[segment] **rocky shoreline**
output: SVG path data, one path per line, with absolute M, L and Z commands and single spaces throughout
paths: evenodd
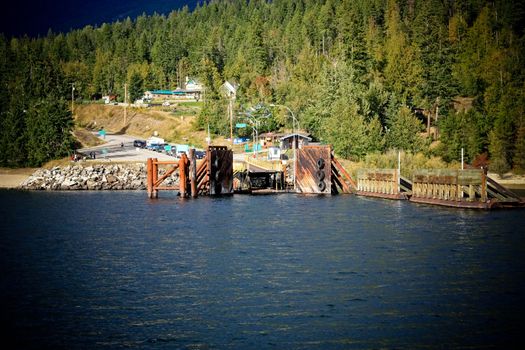
M 31 190 L 138 190 L 146 190 L 146 167 L 144 163 L 124 164 L 98 164 L 94 165 L 89 163 L 85 165 L 81 164 L 70 165 L 63 167 L 56 166 L 50 169 L 39 169 L 23 182 L 19 186 L 20 189 Z M 170 186 L 174 185 L 178 179 L 173 177 L 169 177 L 163 183 L 163 185 Z M 163 171 L 159 169 L 159 172 L 162 176 Z

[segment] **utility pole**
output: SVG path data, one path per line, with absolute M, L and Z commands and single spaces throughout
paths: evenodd
M 233 101 L 231 96 L 229 102 L 229 107 L 230 125 L 230 134 L 232 149 L 233 149 L 234 142 L 233 139 Z
M 464 148 L 461 148 L 461 170 L 464 170 Z
M 271 107 L 280 106 L 285 108 L 291 114 L 292 118 L 292 125 L 293 155 L 294 160 L 293 165 L 293 182 L 294 190 L 295 192 L 297 188 L 296 186 L 296 182 L 297 160 L 297 150 L 298 136 L 296 133 L 296 118 L 293 112 L 290 108 L 285 105 L 275 104 L 270 104 Z
M 124 86 L 125 91 L 124 94 L 124 126 L 126 126 L 127 120 L 127 83 L 125 83 Z
M 75 88 L 74 83 L 70 84 L 72 85 L 71 100 L 71 110 L 73 116 L 74 113 L 74 94 Z
M 431 110 L 427 110 L 427 137 L 430 137 L 430 130 L 431 120 L 430 122 L 431 114 Z
M 398 151 L 398 161 L 397 178 L 398 181 L 397 188 L 398 186 L 397 190 L 399 194 L 401 190 L 400 187 L 400 177 L 401 159 L 401 153 L 402 152 Z
M 435 139 L 437 140 L 439 136 L 438 120 L 439 118 L 439 95 L 436 99 L 436 105 L 435 120 L 436 126 Z
M 236 94 L 237 88 L 232 84 L 227 81 L 223 84 L 223 87 L 225 87 L 227 91 L 227 95 L 229 99 L 229 103 L 228 110 L 230 121 L 230 136 L 232 148 L 233 149 L 234 142 L 233 137 L 233 102 L 236 98 Z

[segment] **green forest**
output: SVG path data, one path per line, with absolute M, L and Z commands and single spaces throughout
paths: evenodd
M 293 111 L 301 128 L 309 132 L 317 141 L 332 144 L 338 156 L 358 161 L 368 154 L 386 152 L 393 149 L 441 157 L 446 161 L 457 160 L 463 147 L 467 162 L 479 163 L 489 159 L 491 171 L 525 170 L 525 4 L 509 0 L 484 1 L 480 0 L 228 0 L 206 2 L 191 11 L 186 8 L 166 14 L 145 15 L 95 27 L 89 26 L 66 33 L 50 33 L 38 38 L 0 36 L 0 166 L 39 166 L 47 160 L 66 155 L 74 147 L 71 99 L 90 102 L 110 93 L 123 97 L 124 84 L 128 84 L 132 98 L 137 98 L 147 89 L 175 89 L 188 76 L 198 78 L 205 87 L 204 106 L 197 120 L 197 129 L 209 126 L 214 133 L 229 136 L 228 102 L 219 90 L 225 80 L 238 84 L 235 115 L 257 104 L 286 106 Z M 273 111 L 272 118 L 266 122 L 266 128 L 291 127 L 292 120 L 286 108 L 270 107 Z

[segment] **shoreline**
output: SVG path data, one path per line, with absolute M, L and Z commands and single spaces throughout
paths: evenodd
M 41 168 L 17 168 L 13 169 L 7 168 L 0 168 L 0 189 L 15 189 L 19 188 L 21 184 L 25 181 L 35 172 Z
M 35 172 L 45 168 L 0 168 L 0 189 L 21 189 L 20 185 L 30 178 Z M 511 190 L 515 189 L 518 190 L 525 190 L 525 175 L 507 175 L 502 178 L 498 175 L 493 173 L 488 173 L 489 177 L 496 181 L 503 186 Z M 110 165 L 119 164 L 119 162 L 94 162 L 91 164 L 83 164 L 83 166 L 95 165 Z M 70 166 L 75 164 L 66 164 Z

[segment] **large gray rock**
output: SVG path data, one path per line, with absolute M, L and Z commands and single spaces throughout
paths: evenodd
M 142 190 L 146 189 L 146 169 L 145 164 L 140 163 L 136 164 L 112 164 L 88 165 L 78 164 L 61 167 L 56 166 L 51 169 L 39 169 L 23 183 L 19 186 L 24 189 L 39 190 Z M 173 183 L 173 180 L 167 179 L 167 184 Z

